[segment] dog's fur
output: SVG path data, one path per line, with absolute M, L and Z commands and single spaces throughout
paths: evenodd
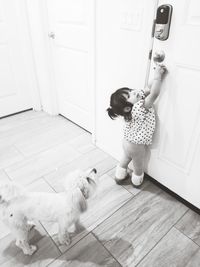
M 59 242 L 62 244 L 70 244 L 70 238 L 68 230 L 69 227 L 74 224 L 75 228 L 79 223 L 80 214 L 87 210 L 87 200 L 93 193 L 96 187 L 96 169 L 91 169 L 84 172 L 78 170 L 71 173 L 65 178 L 65 191 L 60 193 L 33 192 L 29 192 L 24 188 L 14 183 L 8 183 L 0 186 L 0 215 L 3 220 L 10 229 L 16 239 L 16 245 L 23 250 L 24 254 L 31 255 L 36 251 L 37 247 L 28 243 L 28 236 L 29 230 L 34 226 L 29 222 L 33 220 L 50 221 L 57 222 L 59 227 L 58 236 Z

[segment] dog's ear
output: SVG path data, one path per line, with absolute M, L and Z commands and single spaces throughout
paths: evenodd
M 75 191 L 74 189 L 73 196 L 73 205 L 77 205 L 76 206 L 81 213 L 87 210 L 87 203 L 85 197 L 84 198 L 83 194 L 79 188 L 78 187 Z
M 0 204 L 4 203 L 5 202 L 4 195 L 1 191 L 0 198 Z
M 6 202 L 2 195 L 0 195 L 0 204 L 2 204 L 6 203 Z
M 96 186 L 96 182 L 91 178 L 90 177 L 86 177 L 87 182 L 91 185 L 94 186 Z

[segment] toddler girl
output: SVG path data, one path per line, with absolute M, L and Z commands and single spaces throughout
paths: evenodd
M 146 146 L 152 144 L 152 138 L 155 128 L 155 112 L 153 106 L 153 104 L 160 92 L 161 82 L 166 69 L 164 65 L 157 64 L 155 68 L 154 78 L 149 89 L 142 90 L 130 89 L 126 87 L 119 89 L 112 94 L 110 100 L 110 106 L 107 110 L 108 114 L 112 120 L 119 116 L 123 117 L 125 122 L 124 127 L 123 152 L 123 155 L 119 163 L 116 168 L 115 179 L 119 185 L 128 175 L 127 170 L 129 162 L 132 160 L 133 166 L 133 172 L 131 178 L 133 185 L 137 187 L 141 185 L 143 181 L 144 171 L 144 163 Z

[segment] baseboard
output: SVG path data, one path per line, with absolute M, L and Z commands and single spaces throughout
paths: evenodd
M 74 124 L 77 125 L 77 126 L 90 134 L 92 134 L 92 133 L 78 124 L 68 118 L 63 115 L 59 113 L 58 115 L 64 118 Z
M 32 108 L 24 110 L 14 113 L 4 116 L 0 117 L 0 119 L 6 118 L 12 116 L 25 112 L 32 110 L 34 109 Z
M 185 205 L 189 208 L 194 211 L 200 215 L 200 209 L 195 206 L 186 200 L 181 197 L 177 194 L 172 191 L 168 188 L 160 183 L 156 180 L 147 174 L 145 172 L 145 178 L 146 178 L 156 185 L 163 190 L 172 196 Z

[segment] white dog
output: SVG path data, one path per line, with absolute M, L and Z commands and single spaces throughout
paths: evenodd
M 16 245 L 21 248 L 26 255 L 32 255 L 37 249 L 37 247 L 28 243 L 28 236 L 29 230 L 34 226 L 29 222 L 33 220 L 48 221 L 57 222 L 59 227 L 58 236 L 59 242 L 62 244 L 70 244 L 70 237 L 67 229 L 72 225 L 78 226 L 80 214 L 88 209 L 86 200 L 92 195 L 96 187 L 96 169 L 91 169 L 84 172 L 78 170 L 68 175 L 65 180 L 65 191 L 60 193 L 33 192 L 29 192 L 24 188 L 14 183 L 5 184 L 0 186 L 0 215 L 3 220 L 10 229 L 16 239 Z

